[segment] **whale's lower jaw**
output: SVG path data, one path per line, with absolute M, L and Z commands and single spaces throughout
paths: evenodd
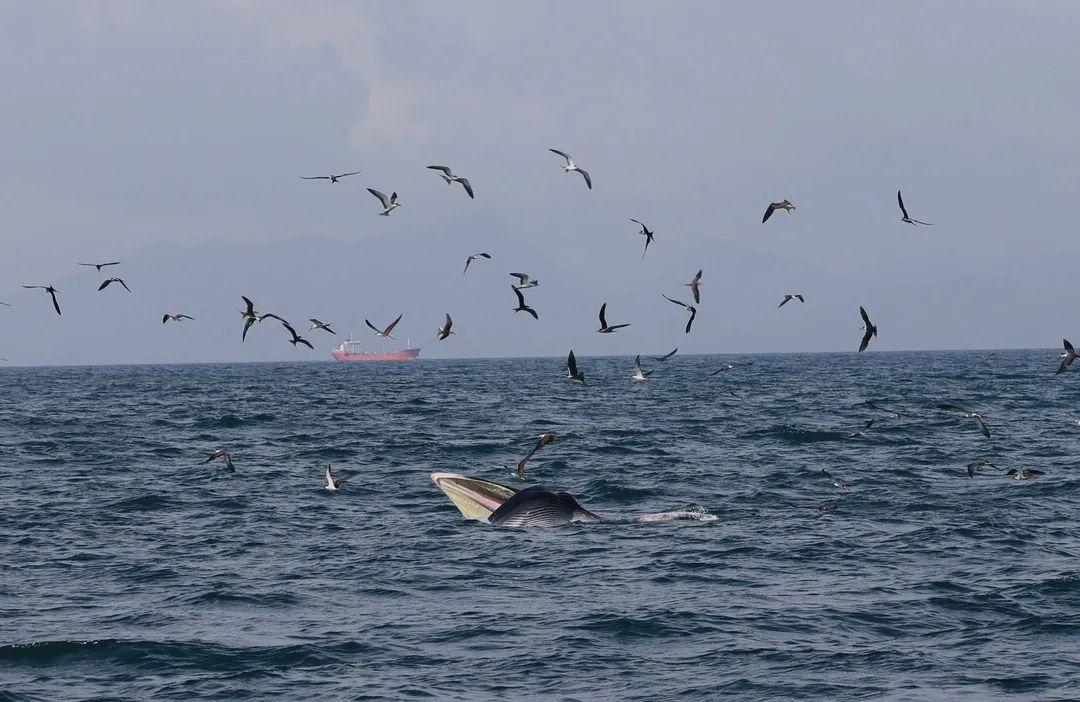
M 492 513 L 516 493 L 514 489 L 495 483 L 452 473 L 433 473 L 430 478 L 450 499 L 465 518 L 483 521 L 488 521 Z

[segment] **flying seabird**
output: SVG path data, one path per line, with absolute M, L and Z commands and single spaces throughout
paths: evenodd
M 1005 476 L 1012 476 L 1017 480 L 1027 480 L 1036 475 L 1041 475 L 1045 472 L 1038 469 L 1029 469 L 1027 468 L 1018 470 L 1013 467 L 1005 472 Z
M 582 175 L 587 185 L 588 189 L 592 189 L 591 179 L 588 172 L 578 167 L 574 162 L 571 156 L 564 152 L 551 148 L 550 151 L 561 156 L 566 160 L 566 164 L 564 167 L 564 173 L 575 171 Z
M 466 178 L 457 176 L 453 174 L 451 168 L 447 166 L 432 165 L 426 168 L 441 171 L 441 176 L 449 186 L 456 182 L 461 183 L 464 189 L 471 199 L 475 197 L 470 183 Z
M 512 289 L 517 297 L 518 301 L 518 305 L 514 310 L 515 312 L 524 311 L 532 315 L 534 319 L 538 319 L 538 313 L 526 304 L 524 296 L 521 289 L 512 285 Z
M 674 356 L 678 351 L 678 346 L 673 351 L 667 354 L 660 357 L 652 357 L 652 360 L 656 361 L 661 362 L 665 361 Z
M 537 444 L 532 449 L 517 465 L 516 469 L 516 473 L 519 478 L 524 478 L 524 473 L 526 464 L 532 457 L 532 456 L 544 446 L 556 439 L 555 435 L 548 433 L 542 433 L 539 437 Z
M 117 265 L 121 262 L 107 262 L 105 263 L 79 263 L 76 265 L 91 267 L 95 267 L 98 272 L 100 272 L 102 268 L 109 266 Z
M 116 282 L 120 284 L 129 292 L 131 292 L 130 289 L 122 279 L 118 277 L 110 277 L 101 284 L 98 289 L 99 291 L 103 290 L 112 283 Z
M 321 330 L 336 335 L 336 332 L 331 328 L 333 323 L 334 322 L 325 323 L 315 318 L 309 318 L 309 322 L 311 322 L 311 326 L 308 331 Z
M 301 176 L 301 179 L 320 179 L 329 180 L 332 184 L 337 183 L 339 179 L 349 176 L 358 174 L 362 171 L 357 171 L 355 172 L 351 172 L 334 175 L 323 176 L 307 177 Z
M 275 317 L 280 321 L 285 329 L 290 333 L 292 337 L 289 341 L 294 347 L 299 343 L 307 346 L 309 349 L 314 350 L 313 345 L 306 339 L 298 335 L 295 329 L 287 322 Z M 268 317 L 272 315 L 264 315 Z
M 631 217 L 629 221 L 639 224 L 640 228 L 639 234 L 645 237 L 645 242 L 642 257 L 643 259 L 647 251 L 648 247 L 654 241 L 654 232 L 648 229 L 644 223 Z
M 342 484 L 348 480 L 351 476 L 343 476 L 337 477 L 333 476 L 330 465 L 328 464 L 325 471 L 325 475 L 326 483 L 325 488 L 326 490 L 335 491 L 339 490 Z
M 962 413 L 965 418 L 974 419 L 978 425 L 981 432 L 986 438 L 990 438 L 991 434 L 981 414 L 953 404 L 938 404 L 937 409 L 945 411 L 954 411 Z
M 394 339 L 391 335 L 392 331 L 401 319 L 404 314 L 399 314 L 397 318 L 384 329 L 382 331 L 376 327 L 369 321 L 365 318 L 365 322 L 368 327 L 373 330 L 376 336 L 389 339 Z
M 450 335 L 454 333 L 451 329 L 453 323 L 450 314 L 447 312 L 445 322 L 443 326 L 437 330 L 437 339 L 441 341 L 446 339 Z
M 762 219 L 762 223 L 765 223 L 772 215 L 775 210 L 782 209 L 788 213 L 796 208 L 791 202 L 786 199 L 780 202 L 770 203 Z
M 633 380 L 638 381 L 646 381 L 648 378 L 654 371 L 644 371 L 640 364 L 640 355 L 635 357 L 634 372 L 632 376 Z
M 741 362 L 737 363 L 728 363 L 722 364 L 720 368 L 709 375 L 714 376 L 722 372 L 726 372 L 734 370 L 739 367 L 743 367 L 753 365 L 753 362 Z
M 530 279 L 529 274 L 517 273 L 510 273 L 509 275 L 518 279 L 520 283 L 514 287 L 518 289 L 526 289 L 538 286 L 539 281 L 535 279 Z
M 696 317 L 697 309 L 693 306 L 688 304 L 668 297 L 662 294 L 663 297 L 670 302 L 683 307 L 689 311 L 690 315 L 685 328 L 685 333 L 690 333 L 693 322 Z
M 618 329 L 630 326 L 629 324 L 608 325 L 605 317 L 606 307 L 606 302 L 602 304 L 599 313 L 599 319 L 601 326 L 597 331 L 600 333 L 612 333 Z
M 904 204 L 900 189 L 897 193 L 897 198 L 899 206 L 903 215 L 901 221 L 914 225 L 921 225 L 934 226 L 931 224 L 910 218 Z
M 854 431 L 850 436 L 854 438 L 864 436 L 871 431 L 873 425 L 875 420 L 871 419 L 864 423 L 861 427 Z
M 801 303 L 806 303 L 803 295 L 799 293 L 795 293 L 793 294 L 785 294 L 783 299 L 778 306 L 778 308 L 782 307 L 786 304 L 793 299 L 797 299 Z
M 466 273 L 472 261 L 480 258 L 489 259 L 493 258 L 487 253 L 478 253 L 469 256 L 466 260 L 463 272 L 463 277 Z
M 50 294 L 55 310 L 58 315 L 61 315 L 61 312 L 56 295 L 58 291 L 51 285 L 46 286 L 38 285 L 24 285 L 21 287 L 29 289 L 42 289 Z
M 864 405 L 868 407 L 888 413 L 892 418 L 897 419 L 909 418 L 913 415 L 907 413 L 885 408 L 878 405 L 871 401 L 865 401 Z
M 855 483 L 849 483 L 834 477 L 828 470 L 823 468 L 821 471 L 823 475 L 830 479 L 833 486 L 842 491 L 848 492 Z
M 165 314 L 162 319 L 162 323 L 164 324 L 171 320 L 172 321 L 179 322 L 184 319 L 194 320 L 194 318 L 190 316 L 183 314 Z
M 966 467 L 969 478 L 974 478 L 975 474 L 983 467 L 996 467 L 995 463 L 985 460 L 980 460 L 969 463 Z
M 864 322 L 864 326 L 861 328 L 865 330 L 865 332 L 860 343 L 859 352 L 865 351 L 870 342 L 871 338 L 876 337 L 878 332 L 877 327 L 873 324 L 871 322 L 867 313 L 864 308 L 860 306 L 860 314 Z
M 241 314 L 245 321 L 242 334 L 242 341 L 246 341 L 246 335 L 251 326 L 259 319 L 259 315 L 254 309 L 252 301 L 245 296 L 241 296 L 245 303 L 245 309 L 240 311 Z
M 1063 344 L 1064 350 L 1060 355 L 1061 363 L 1056 373 L 1057 374 L 1064 372 L 1067 368 L 1078 356 L 1075 352 L 1072 344 L 1067 339 L 1063 339 Z
M 577 380 L 586 385 L 584 372 L 578 369 L 575 356 L 572 350 L 569 351 L 566 363 L 567 373 L 566 377 Z
M 690 287 L 696 304 L 700 304 L 700 280 L 702 276 L 702 270 L 699 270 L 692 280 L 690 282 L 684 283 L 684 285 Z
M 387 216 L 396 208 L 402 206 L 401 203 L 397 203 L 397 193 L 393 192 L 389 198 L 383 193 L 371 188 L 366 188 L 370 193 L 379 199 L 384 209 L 379 214 L 383 216 Z
M 203 463 L 209 463 L 218 458 L 223 458 L 226 468 L 231 472 L 235 472 L 235 468 L 232 459 L 231 454 L 227 451 L 222 449 L 218 449 L 211 454 Z

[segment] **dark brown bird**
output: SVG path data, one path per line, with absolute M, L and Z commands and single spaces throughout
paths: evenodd
M 556 439 L 555 435 L 548 433 L 539 434 L 539 439 L 537 443 L 527 455 L 517 464 L 516 473 L 518 477 L 523 478 L 526 464 L 536 452 L 549 443 Z

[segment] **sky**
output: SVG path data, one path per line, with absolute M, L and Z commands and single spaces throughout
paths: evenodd
M 8 365 L 206 361 L 324 360 L 334 339 L 312 331 L 317 352 L 290 347 L 284 331 L 264 322 L 241 344 L 240 294 L 293 321 L 322 318 L 380 348 L 363 326 L 365 317 L 382 326 L 403 312 L 400 335 L 431 357 L 623 354 L 849 351 L 860 341 L 858 305 L 868 308 L 881 333 L 871 352 L 908 349 L 1052 347 L 1078 329 L 1076 287 L 1080 242 L 1069 215 L 1080 190 L 1080 92 L 1072 89 L 1080 63 L 1080 5 L 1072 2 L 892 3 L 526 2 L 34 2 L 0 3 L 0 238 L 0 301 L 0 354 Z M 686 314 L 659 295 L 687 299 L 686 281 L 702 268 L 702 305 L 692 334 L 681 333 Z M 514 313 L 508 274 L 519 270 L 542 280 L 527 296 L 541 320 Z M 75 263 L 112 259 L 134 292 L 96 288 L 105 276 Z M 444 163 L 471 179 L 475 202 L 425 168 Z M 385 218 L 365 187 L 398 192 L 404 206 Z M 592 192 L 547 148 L 567 150 L 593 177 Z M 21 284 L 55 284 L 65 313 L 57 318 L 44 294 Z M 602 301 L 610 322 L 632 323 L 613 336 L 594 333 Z M 897 188 L 913 217 L 935 223 L 920 229 L 898 222 Z M 645 258 L 632 217 L 647 222 L 657 237 Z M 359 169 L 363 173 L 336 185 L 299 177 Z M 767 203 L 786 198 L 799 209 L 760 221 Z M 449 311 L 458 334 L 436 343 L 433 333 Z M 464 257 L 479 250 L 493 254 L 462 276 Z M 775 308 L 786 291 L 806 294 L 806 304 Z M 187 312 L 195 321 L 162 326 L 164 312 Z

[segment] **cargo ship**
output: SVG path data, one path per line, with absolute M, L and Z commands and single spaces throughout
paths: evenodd
M 415 360 L 419 356 L 421 349 L 410 347 L 389 352 L 366 352 L 361 349 L 361 342 L 350 339 L 341 342 L 331 350 L 331 356 L 340 361 L 404 361 Z

